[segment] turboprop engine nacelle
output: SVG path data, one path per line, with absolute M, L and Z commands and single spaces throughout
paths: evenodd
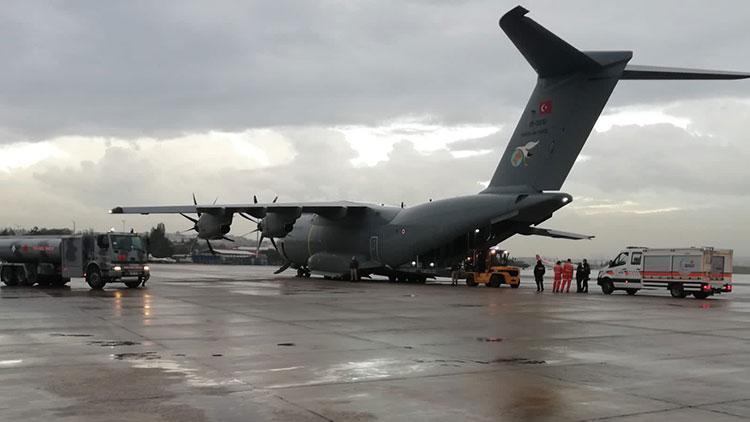
M 221 239 L 230 231 L 233 216 L 231 213 L 227 214 L 216 214 L 202 213 L 196 224 L 196 230 L 198 233 L 198 237 L 202 239 L 216 240 Z
M 294 223 L 299 216 L 276 213 L 270 213 L 258 223 L 258 228 L 263 236 L 267 238 L 283 238 L 293 229 Z

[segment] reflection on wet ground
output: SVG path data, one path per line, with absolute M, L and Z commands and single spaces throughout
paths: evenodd
M 707 300 L 673 299 L 665 292 L 652 295 L 590 295 L 538 293 L 527 278 L 520 289 L 451 287 L 448 282 L 404 286 L 380 281 L 353 283 L 271 276 L 271 267 L 156 266 L 148 288 L 132 290 L 115 284 L 102 291 L 91 291 L 78 279 L 65 288 L 0 288 L 0 307 L 0 420 L 101 420 L 182 421 L 402 420 L 551 421 L 586 420 L 743 420 L 750 417 L 750 324 L 750 283 L 737 285 L 733 294 Z

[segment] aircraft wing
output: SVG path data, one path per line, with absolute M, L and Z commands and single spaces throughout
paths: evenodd
M 257 218 L 262 218 L 269 213 L 288 213 L 292 214 L 313 213 L 329 218 L 341 218 L 353 211 L 360 211 L 371 207 L 372 205 L 343 201 L 341 202 L 330 202 L 280 203 L 225 204 L 197 205 L 153 206 L 115 207 L 110 210 L 110 214 L 181 214 L 204 213 L 213 214 L 244 213 Z
M 542 228 L 536 227 L 525 227 L 519 231 L 519 234 L 526 235 L 533 235 L 550 237 L 555 238 L 560 238 L 576 240 L 580 240 L 584 239 L 589 240 L 594 238 L 596 236 L 590 235 L 579 234 L 549 229 Z

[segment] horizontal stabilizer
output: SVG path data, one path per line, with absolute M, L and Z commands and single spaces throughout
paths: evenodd
M 594 238 L 596 236 L 590 235 L 579 234 L 573 233 L 560 231 L 551 229 L 547 229 L 536 227 L 526 227 L 526 228 L 519 230 L 519 234 L 526 235 L 533 235 L 549 237 L 554 238 L 559 238 L 577 240 L 589 240 Z
M 653 66 L 633 65 L 627 65 L 620 79 L 623 80 L 728 80 L 750 78 L 750 73 L 696 69 L 677 68 Z

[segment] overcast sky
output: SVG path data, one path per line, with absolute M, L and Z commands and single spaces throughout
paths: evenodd
M 109 216 L 105 211 L 113 206 L 189 203 L 192 191 L 203 201 L 247 202 L 255 194 L 266 200 L 350 200 L 407 205 L 481 190 L 494 171 L 534 83 L 536 75 L 497 26 L 498 17 L 518 3 L 502 1 L 277 1 L 4 2 L 0 15 L 0 129 L 0 226 L 73 226 L 103 229 L 125 225 L 142 231 L 162 220 L 171 232 L 191 225 L 180 217 Z M 575 199 L 543 226 L 597 235 L 594 241 L 576 242 L 530 237 L 515 237 L 506 244 L 516 255 L 609 256 L 622 246 L 634 244 L 657 246 L 710 245 L 735 248 L 736 255 L 750 256 L 750 226 L 748 222 L 750 159 L 747 124 L 750 119 L 750 81 L 620 82 L 563 188 Z M 750 71 L 750 6 L 744 1 L 678 1 L 525 1 L 529 16 L 582 50 L 634 50 L 632 63 Z M 246 233 L 250 226 L 240 219 L 231 233 Z

